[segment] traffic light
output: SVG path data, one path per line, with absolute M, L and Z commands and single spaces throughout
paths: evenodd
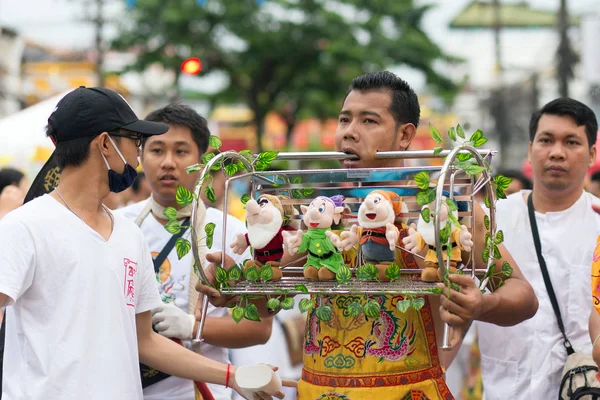
M 189 58 L 182 62 L 181 67 L 182 72 L 189 75 L 197 75 L 201 72 L 202 66 L 200 59 L 196 58 Z

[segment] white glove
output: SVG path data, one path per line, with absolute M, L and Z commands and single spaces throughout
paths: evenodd
M 152 323 L 156 331 L 161 335 L 170 338 L 177 338 L 183 340 L 188 340 L 192 338 L 193 329 L 195 324 L 195 319 L 194 315 L 188 314 L 173 304 L 165 304 L 152 310 Z
M 390 250 L 395 251 L 397 242 L 399 237 L 399 232 L 395 225 L 389 222 L 386 226 L 386 238 L 388 241 Z
M 300 246 L 302 242 L 303 231 L 299 229 L 294 234 L 290 231 L 283 231 L 282 233 L 283 241 L 283 245 L 289 254 L 293 256 L 297 253 Z
M 417 252 L 420 249 L 416 249 L 418 245 L 418 233 L 416 230 L 416 226 L 415 224 L 411 224 L 411 226 L 408 231 L 408 236 L 407 236 L 402 240 L 405 247 L 408 251 L 413 251 L 414 248 Z
M 463 247 L 465 251 L 470 251 L 473 245 L 472 236 L 472 234 L 468 231 L 466 226 L 465 225 L 461 225 L 461 230 L 459 236 L 460 243 L 462 247 Z
M 244 253 L 244 252 L 248 247 L 245 235 L 241 233 L 240 232 L 237 236 L 236 240 L 233 241 L 230 245 L 230 247 L 234 253 L 240 255 Z

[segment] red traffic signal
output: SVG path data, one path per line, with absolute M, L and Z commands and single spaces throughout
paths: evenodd
M 202 65 L 201 61 L 197 58 L 189 58 L 182 62 L 181 67 L 182 72 L 189 75 L 197 75 L 201 72 L 202 66 Z

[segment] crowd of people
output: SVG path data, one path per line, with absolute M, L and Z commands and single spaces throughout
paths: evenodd
M 63 173 L 56 189 L 21 206 L 30 183 L 22 173 L 8 168 L 0 170 L 0 303 L 6 309 L 2 399 L 17 399 L 228 399 L 244 397 L 235 379 L 236 366 L 258 362 L 271 363 L 283 378 L 300 379 L 297 387 L 270 394 L 257 391 L 254 398 L 283 398 L 345 400 L 408 398 L 448 399 L 461 398 L 446 385 L 445 375 L 460 348 L 460 342 L 450 351 L 441 349 L 443 323 L 448 324 L 457 342 L 476 330 L 481 357 L 481 376 L 486 399 L 557 399 L 569 346 L 577 352 L 600 355 L 600 320 L 594 308 L 591 279 L 600 217 L 593 208 L 600 185 L 600 175 L 586 176 L 596 157 L 597 119 L 589 107 L 573 99 L 559 98 L 545 105 L 530 118 L 528 156 L 534 174 L 531 182 L 518 171 L 498 171 L 514 179 L 506 192 L 508 199 L 497 202 L 496 221 L 504 237 L 495 263 L 507 262 L 513 267 L 498 290 L 481 293 L 477 281 L 466 275 L 450 275 L 456 287 L 436 296 L 425 296 L 422 309 L 399 310 L 396 296 L 378 295 L 382 311 L 381 321 L 349 317 L 343 296 L 327 297 L 336 324 L 325 323 L 316 318 L 314 309 L 303 315 L 294 311 L 276 313 L 266 308 L 263 299 L 256 301 L 262 320 L 233 322 L 226 307 L 234 299 L 198 282 L 191 253 L 179 258 L 166 228 L 165 207 L 176 207 L 179 221 L 189 221 L 192 207 L 179 207 L 175 197 L 179 184 L 192 191 L 199 173 L 186 174 L 185 167 L 199 162 L 207 151 L 210 133 L 205 119 L 185 104 L 170 104 L 138 119 L 124 99 L 108 89 L 82 87 L 66 95 L 49 118 L 47 133 L 57 145 L 54 154 Z M 354 79 L 343 102 L 335 138 L 335 149 L 358 157 L 341 163 L 344 168 L 404 167 L 402 159 L 376 159 L 377 151 L 403 151 L 409 147 L 420 121 L 419 99 L 406 81 L 389 72 L 368 73 Z M 205 220 L 215 224 L 215 238 L 226 234 L 226 260 L 221 260 L 221 240 L 217 240 L 204 261 L 207 276 L 214 278 L 215 264 L 230 265 L 251 257 L 251 252 L 235 255 L 228 246 L 247 226 L 231 216 L 223 227 L 223 193 L 217 193 L 217 201 L 207 205 Z M 382 324 L 397 332 L 395 341 L 410 340 L 410 359 L 399 350 L 378 354 L 367 341 Z M 475 222 L 472 234 L 476 249 L 483 249 L 486 240 L 485 211 L 474 201 Z M 419 258 L 400 250 L 396 259 L 402 268 L 422 268 Z M 204 293 L 210 300 L 206 321 L 197 319 Z M 202 343 L 193 343 L 201 322 L 205 324 Z M 287 349 L 304 349 L 301 361 Z M 556 297 L 561 319 L 560 325 L 551 297 Z M 331 348 L 344 363 L 332 362 Z M 217 171 L 215 181 L 226 179 Z M 295 262 L 286 255 L 282 263 Z M 478 258 L 479 268 L 488 267 Z

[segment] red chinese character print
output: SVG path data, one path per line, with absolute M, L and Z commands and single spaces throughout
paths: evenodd
M 124 261 L 124 270 L 125 274 L 124 285 L 124 290 L 126 305 L 131 307 L 135 307 L 135 280 L 134 280 L 137 269 L 137 263 L 129 259 L 125 258 Z

